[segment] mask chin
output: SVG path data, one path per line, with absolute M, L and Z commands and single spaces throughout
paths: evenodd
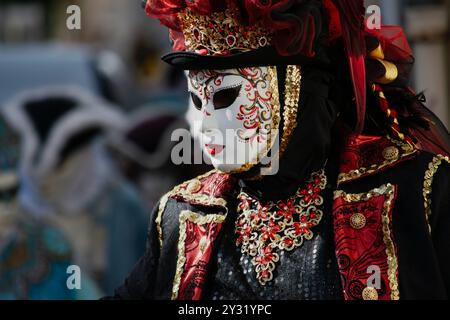
M 271 138 L 269 135 L 260 135 L 260 141 L 258 142 L 250 143 L 250 141 L 242 140 L 235 135 L 232 143 L 227 143 L 223 149 L 212 149 L 205 146 L 203 149 L 209 160 L 216 170 L 226 173 L 235 174 L 250 171 L 251 169 L 259 166 L 261 162 L 261 156 L 267 163 L 267 155 L 274 144 L 269 145 Z

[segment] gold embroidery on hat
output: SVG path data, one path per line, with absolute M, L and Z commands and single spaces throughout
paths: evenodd
M 237 8 L 230 8 L 222 12 L 216 12 L 209 15 L 199 15 L 188 8 L 178 15 L 182 25 L 186 48 L 190 51 L 206 55 L 227 55 L 236 52 L 244 52 L 259 49 L 271 45 L 272 39 L 270 32 L 263 27 L 262 22 L 252 26 L 245 26 L 239 23 L 238 18 L 238 12 Z

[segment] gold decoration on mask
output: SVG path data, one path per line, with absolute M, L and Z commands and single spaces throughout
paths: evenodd
M 301 90 L 301 83 L 302 77 L 301 70 L 301 66 L 293 65 L 289 65 L 286 70 L 285 93 L 283 120 L 283 132 L 279 148 L 278 157 L 281 158 L 285 151 L 294 132 L 297 127 L 297 120 Z M 274 93 L 271 100 L 274 118 L 272 132 L 278 131 L 280 124 L 281 116 L 280 114 L 281 110 L 277 71 L 276 67 L 269 67 L 271 93 Z M 238 170 L 231 172 L 235 174 L 238 173 L 247 172 L 257 164 L 246 164 Z M 272 140 L 268 145 L 267 154 L 273 146 Z M 260 175 L 252 178 L 251 180 L 261 179 Z M 260 154 L 259 161 L 262 159 Z M 274 136 L 270 136 L 273 140 Z
M 277 71 L 277 67 L 273 66 L 267 67 L 268 71 L 267 75 L 271 94 L 272 94 L 270 103 L 272 108 L 271 107 L 272 119 L 272 126 L 271 130 L 268 134 L 268 139 L 267 148 L 262 150 L 258 155 L 256 162 L 244 164 L 238 169 L 232 171 L 231 174 L 237 174 L 250 171 L 254 167 L 259 164 L 264 157 L 268 156 L 269 151 L 271 150 L 273 146 L 279 130 L 281 118 L 281 108 L 279 92 L 279 85 Z M 257 179 L 261 176 L 258 176 L 253 179 Z
M 291 65 L 287 67 L 286 79 L 285 94 L 284 110 L 283 115 L 284 124 L 283 129 L 283 135 L 281 139 L 280 148 L 280 157 L 283 155 L 292 136 L 297 126 L 297 117 L 298 113 L 301 87 L 301 81 L 302 77 L 301 72 L 301 66 Z

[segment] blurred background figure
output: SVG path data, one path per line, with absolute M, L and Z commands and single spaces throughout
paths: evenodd
M 107 156 L 103 150 L 100 138 L 107 130 L 123 125 L 125 120 L 120 112 L 79 88 L 73 87 L 53 87 L 24 92 L 13 99 L 2 109 L 9 122 L 19 134 L 21 139 L 19 178 L 21 185 L 19 192 L 19 203 L 29 215 L 39 219 L 43 217 L 59 227 L 73 246 L 74 260 L 84 273 L 92 277 L 101 285 L 108 265 L 108 225 L 110 216 L 108 210 L 110 189 L 111 184 L 116 181 Z
M 175 165 L 171 159 L 173 147 L 180 142 L 172 140 L 172 133 L 177 129 L 185 129 L 186 134 L 189 129 L 187 121 L 179 114 L 165 110 L 157 105 L 149 105 L 134 112 L 130 115 L 128 124 L 125 130 L 113 132 L 109 137 L 108 142 L 109 147 L 116 160 L 118 168 L 128 180 L 136 186 L 145 202 L 148 213 L 154 208 L 161 197 L 179 183 L 193 178 L 211 169 L 204 164 L 194 165 L 195 152 L 197 152 L 197 157 L 202 155 L 199 148 L 193 151 L 190 156 L 192 164 Z M 186 136 L 190 151 L 194 143 L 190 136 Z
M 63 300 L 82 299 L 96 299 L 100 293 L 87 276 L 81 279 L 81 290 L 69 290 L 66 283 L 67 277 L 67 268 L 75 263 L 72 246 L 59 228 L 44 217 L 31 214 L 21 206 L 18 196 L 21 184 L 18 172 L 19 162 L 19 138 L 4 114 L 0 111 L 0 250 L 0 299 L 59 299 Z

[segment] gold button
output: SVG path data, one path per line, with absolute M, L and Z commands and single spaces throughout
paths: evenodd
M 372 287 L 367 287 L 363 290 L 362 295 L 363 300 L 378 300 L 378 293 L 376 289 Z
M 382 153 L 384 159 L 389 161 L 393 161 L 398 159 L 400 155 L 400 152 L 398 148 L 393 146 L 391 146 L 386 148 L 385 148 Z
M 366 225 L 367 221 L 365 216 L 361 213 L 356 213 L 352 215 L 350 219 L 350 223 L 351 227 L 357 230 L 363 229 Z
M 189 183 L 187 187 L 187 191 L 190 193 L 196 193 L 200 190 L 202 186 L 200 181 L 197 178 Z

